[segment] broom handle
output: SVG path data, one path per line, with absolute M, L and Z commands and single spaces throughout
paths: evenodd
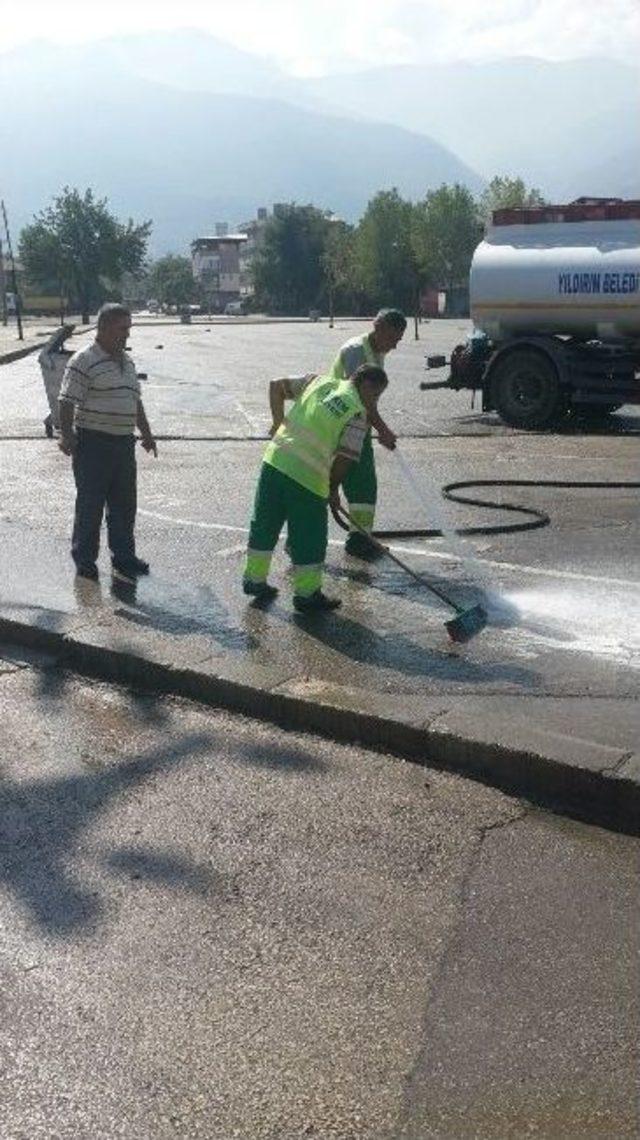
M 371 533 L 366 531 L 357 524 L 346 511 L 339 507 L 338 514 L 371 542 L 374 546 L 388 557 L 408 574 L 417 582 L 428 589 L 450 607 L 459 613 L 459 609 L 453 601 L 442 591 L 437 587 L 428 582 L 424 578 L 398 557 L 385 545 Z

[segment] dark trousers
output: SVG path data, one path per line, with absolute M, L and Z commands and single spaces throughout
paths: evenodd
M 94 563 L 98 558 L 101 525 L 105 507 L 108 539 L 113 561 L 125 564 L 135 557 L 134 529 L 136 510 L 136 475 L 135 442 L 133 435 L 121 436 L 81 429 L 77 435 L 77 446 L 72 462 L 77 491 L 71 553 L 77 566 Z

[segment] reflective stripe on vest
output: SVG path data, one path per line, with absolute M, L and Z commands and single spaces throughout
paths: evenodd
M 265 451 L 264 461 L 320 497 L 327 498 L 329 493 L 329 480 L 333 459 L 345 427 L 351 420 L 365 411 L 357 389 L 350 381 L 336 381 L 332 376 L 323 376 L 309 384 L 294 404 L 288 416 Z

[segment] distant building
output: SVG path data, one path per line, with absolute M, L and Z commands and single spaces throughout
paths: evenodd
M 208 303 L 214 311 L 222 311 L 228 302 L 239 301 L 241 293 L 240 251 L 247 241 L 247 235 L 243 233 L 216 232 L 216 236 L 202 237 L 193 240 L 191 247 L 193 277 L 201 286 Z M 222 223 L 217 223 L 216 231 L 227 227 Z
M 247 239 L 240 251 L 240 291 L 242 297 L 247 297 L 252 295 L 254 291 L 253 272 L 253 263 L 260 246 L 269 217 L 268 210 L 262 206 L 258 210 L 255 218 L 238 226 L 239 233 L 245 234 Z

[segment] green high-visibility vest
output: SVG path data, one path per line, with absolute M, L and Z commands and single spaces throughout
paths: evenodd
M 375 352 L 370 343 L 370 334 L 365 334 L 351 339 L 342 346 L 331 367 L 330 375 L 339 380 L 349 379 L 357 367 L 363 364 L 368 364 L 384 368 L 384 355 Z M 353 358 L 352 362 L 354 366 L 347 369 L 344 358 L 348 360 L 350 356 Z
M 329 494 L 330 474 L 335 453 L 345 427 L 354 418 L 366 412 L 356 387 L 348 380 L 337 382 L 331 375 L 317 378 L 306 387 L 294 404 L 287 418 L 280 427 L 265 451 L 264 461 L 320 497 L 327 498 Z

